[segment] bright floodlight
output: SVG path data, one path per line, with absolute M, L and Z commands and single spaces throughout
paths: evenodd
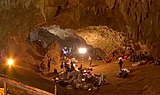
M 84 54 L 88 51 L 87 50 L 86 48 L 80 48 L 78 49 L 79 53 Z
M 13 65 L 14 64 L 14 60 L 12 59 L 8 59 L 7 62 L 8 65 Z

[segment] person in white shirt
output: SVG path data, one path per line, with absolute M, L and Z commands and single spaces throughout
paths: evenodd
M 88 59 L 89 63 L 89 67 L 92 67 L 92 59 L 90 55 Z

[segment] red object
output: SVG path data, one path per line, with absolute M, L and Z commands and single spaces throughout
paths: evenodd
M 124 58 L 122 59 L 128 59 L 129 56 L 128 55 L 124 55 Z

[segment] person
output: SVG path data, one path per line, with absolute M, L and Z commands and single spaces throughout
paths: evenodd
M 58 74 L 58 72 L 56 68 L 55 67 L 53 73 L 56 74 Z
M 43 60 L 40 64 L 40 68 L 43 70 L 47 69 L 46 68 Z
M 73 64 L 74 64 L 71 60 L 70 65 L 70 67 L 71 71 L 75 70 L 75 68 Z
M 50 71 L 51 62 L 51 58 L 49 56 L 47 66 L 48 67 L 48 71 Z
M 119 59 L 118 65 L 119 64 L 120 71 L 121 71 L 123 63 L 121 56 Z
M 101 56 L 96 53 L 96 60 L 100 61 L 101 60 L 103 59 L 100 57 Z
M 78 69 L 81 73 L 83 68 L 82 64 L 78 67 Z
M 69 53 L 69 51 L 67 47 L 64 47 L 62 50 L 62 52 L 63 56 L 67 56 Z
M 75 47 L 71 47 L 69 50 L 69 54 L 70 53 L 72 57 L 77 58 L 75 50 Z
M 92 67 L 92 59 L 90 55 L 88 59 L 89 63 L 89 67 Z
M 63 59 L 62 62 L 60 66 L 60 67 L 62 70 L 65 66 L 65 61 Z

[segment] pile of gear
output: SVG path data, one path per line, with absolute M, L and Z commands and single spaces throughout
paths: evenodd
M 94 74 L 90 71 L 92 71 L 92 68 L 84 68 L 80 70 L 74 70 L 70 72 L 66 73 L 67 72 L 62 72 L 57 75 L 57 76 L 52 79 L 54 82 L 68 89 L 81 89 L 89 91 L 96 90 L 100 89 L 99 88 L 99 86 L 105 85 L 109 83 L 108 82 L 106 78 L 106 75 L 100 74 Z
M 130 69 L 126 68 L 123 69 L 122 68 L 116 76 L 120 78 L 126 78 L 131 71 Z
M 137 62 L 133 64 L 131 65 L 133 66 L 137 66 L 147 64 L 153 63 L 154 61 L 153 57 L 148 53 L 136 52 L 130 55 L 130 59 L 129 60 L 133 62 Z
M 117 59 L 120 57 L 121 57 L 125 60 L 129 60 L 130 61 L 135 63 L 131 65 L 133 66 L 137 66 L 147 64 L 154 63 L 155 60 L 154 59 L 150 53 L 149 52 L 145 52 L 141 50 L 137 51 L 133 48 L 131 47 L 126 47 L 124 48 L 118 48 L 115 50 L 108 56 L 104 58 L 104 62 L 107 63 L 111 62 L 112 60 Z

